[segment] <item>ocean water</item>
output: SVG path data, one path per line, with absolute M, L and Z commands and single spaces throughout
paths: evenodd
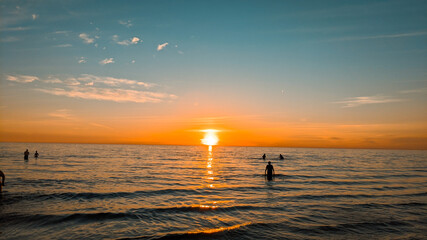
M 0 196 L 0 239 L 427 239 L 427 151 L 324 149 L 235 147 L 214 146 L 211 152 L 206 146 L 167 146 L 121 145 L 0 143 L 0 169 L 6 174 L 6 183 Z M 267 161 L 271 161 L 275 169 L 276 175 L 273 181 L 266 181 L 264 171 Z M 31 153 L 29 161 L 24 161 L 23 152 L 28 148 Z M 36 160 L 33 156 L 35 149 L 41 154 Z M 279 154 L 284 154 L 285 160 L 278 160 Z M 264 152 L 268 156 L 265 162 L 261 157 Z

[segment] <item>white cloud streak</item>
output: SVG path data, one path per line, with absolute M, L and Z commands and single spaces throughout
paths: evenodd
M 140 38 L 136 37 L 134 37 L 128 40 L 124 40 L 120 41 L 118 35 L 113 35 L 112 39 L 113 39 L 114 42 L 120 45 L 126 46 L 131 45 L 137 44 L 143 41 Z
M 173 94 L 159 93 L 154 92 L 123 89 L 101 88 L 86 87 L 76 86 L 66 89 L 62 88 L 46 89 L 36 89 L 39 91 L 59 96 L 65 96 L 75 98 L 87 99 L 102 100 L 120 102 L 125 102 L 148 103 L 148 102 L 155 103 L 159 103 L 165 100 L 174 99 L 177 97 Z
M 7 75 L 6 78 L 7 80 L 20 83 L 30 83 L 34 81 L 39 80 L 39 78 L 35 76 L 23 75 L 14 75 L 16 76 L 11 75 Z
M 69 113 L 71 111 L 67 109 L 59 109 L 53 112 L 48 114 L 50 116 L 55 118 L 59 118 L 69 120 L 75 120 L 75 117 Z
M 81 33 L 80 35 L 79 33 L 79 37 L 85 42 L 83 43 L 89 44 L 94 43 L 95 39 L 90 37 L 89 36 L 89 35 L 85 33 Z
M 7 75 L 7 80 L 24 84 L 38 80 L 37 88 L 33 90 L 58 96 L 64 96 L 66 97 L 93 100 L 120 102 L 149 103 L 158 103 L 175 100 L 177 96 L 173 94 L 151 90 L 152 87 L 158 87 L 158 85 L 130 79 L 99 76 L 88 74 L 83 74 L 78 76 L 59 77 L 55 76 L 49 76 L 45 79 L 40 79 L 36 76 L 22 75 Z M 70 114 L 65 109 L 60 109 L 50 114 L 50 116 L 59 118 L 70 119 Z
M 1 28 L 0 31 L 5 31 L 3 32 L 10 31 L 23 31 L 31 29 L 32 28 L 26 27 L 11 27 L 7 28 Z
M 114 58 L 107 58 L 105 59 L 100 61 L 99 64 L 104 65 L 112 63 L 116 63 L 114 62 Z
M 72 31 L 61 30 L 63 31 L 57 31 L 53 32 L 56 34 L 62 34 L 66 35 L 70 33 Z
M 330 41 L 352 41 L 363 40 L 380 39 L 393 38 L 412 37 L 427 35 L 427 31 L 421 31 L 417 32 L 413 32 L 394 34 L 375 35 L 373 36 L 353 36 L 338 38 L 328 40 Z
M 0 38 L 0 42 L 6 42 L 4 43 L 11 42 L 15 42 L 20 40 L 19 38 L 11 36 L 8 36 L 4 38 Z
M 58 45 L 53 46 L 55 47 L 64 48 L 68 47 L 72 47 L 72 45 L 70 44 L 62 44 Z
M 108 86 L 116 87 L 125 86 L 140 86 L 146 88 L 150 88 L 156 86 L 156 84 L 141 82 L 134 80 L 126 79 L 122 78 L 104 77 L 97 76 L 88 74 L 82 74 L 80 77 L 74 78 L 78 81 L 82 83 L 86 83 L 91 82 Z
M 128 28 L 132 26 L 133 25 L 131 20 L 123 21 L 124 20 L 119 20 L 118 23 L 127 27 Z
M 78 59 L 78 63 L 80 64 L 88 62 L 87 61 L 85 57 L 81 57 Z
M 50 84 L 54 84 L 63 83 L 63 81 L 57 78 L 53 77 L 48 77 L 48 79 L 41 80 L 45 83 Z
M 413 89 L 400 91 L 401 94 L 413 94 L 422 93 L 420 94 L 425 93 L 423 94 L 427 93 L 427 88 L 420 88 L 418 89 Z
M 363 96 L 361 97 L 348 98 L 346 101 L 335 102 L 337 103 L 344 104 L 343 108 L 357 107 L 362 105 L 373 104 L 389 103 L 396 102 L 401 102 L 405 100 L 401 99 L 397 99 L 385 96 Z
M 167 41 L 166 43 L 160 44 L 157 46 L 157 51 L 160 51 L 164 49 L 168 44 Z

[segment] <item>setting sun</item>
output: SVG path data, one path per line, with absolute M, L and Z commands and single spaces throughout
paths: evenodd
M 218 133 L 218 130 L 212 129 L 205 129 L 207 130 L 202 130 L 202 132 L 205 132 L 204 138 L 202 139 L 201 140 L 202 144 L 212 146 L 217 144 L 219 140 L 216 134 L 217 131 Z

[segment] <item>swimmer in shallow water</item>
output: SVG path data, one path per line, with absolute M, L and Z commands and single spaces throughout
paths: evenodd
M 4 187 L 5 177 L 4 173 L 0 170 L 0 176 L 2 179 L 1 183 L 0 184 L 0 193 L 2 190 L 3 185 Z
M 27 148 L 26 151 L 24 153 L 24 160 L 28 160 L 29 154 L 30 154 Z
M 272 180 L 275 173 L 273 165 L 271 165 L 271 161 L 269 161 L 267 167 L 266 165 L 265 174 L 267 178 L 267 180 Z

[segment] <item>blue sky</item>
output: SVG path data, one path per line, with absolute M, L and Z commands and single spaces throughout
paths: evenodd
M 232 118 L 250 124 L 245 128 L 261 132 L 276 129 L 287 137 L 274 136 L 277 142 L 269 144 L 283 145 L 299 134 L 285 135 L 287 127 L 303 123 L 318 129 L 321 124 L 367 126 L 365 140 L 370 135 L 377 136 L 378 145 L 381 139 L 411 138 L 426 143 L 427 41 L 427 1 L 1 1 L 0 33 L 1 105 L 4 131 L 17 132 L 20 127 L 9 123 L 33 111 L 38 121 L 63 114 L 115 129 L 117 124 L 107 116 L 114 112 L 115 117 L 151 117 L 164 120 L 177 119 L 189 125 L 192 117 L 216 119 Z M 383 132 L 372 132 L 372 124 L 399 124 L 401 130 L 407 125 L 418 126 L 386 137 Z M 216 120 L 208 124 L 227 127 L 227 123 Z M 104 120 L 96 119 L 92 114 L 106 116 Z M 21 127 L 36 123 L 26 122 Z

